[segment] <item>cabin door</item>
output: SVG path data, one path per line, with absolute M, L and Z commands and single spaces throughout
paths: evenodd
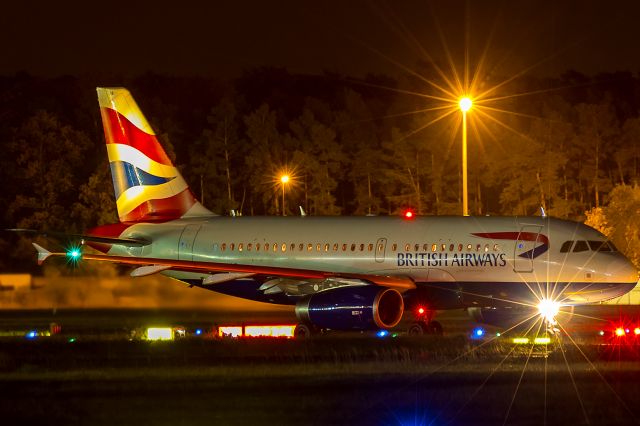
M 194 242 L 201 225 L 188 225 L 184 228 L 180 238 L 178 250 L 178 259 L 181 260 L 193 261 L 193 248 Z
M 542 226 L 540 225 L 522 225 L 517 237 L 514 250 L 514 272 L 533 272 L 533 264 L 535 249 L 538 244 L 540 233 Z
M 376 243 L 375 252 L 375 261 L 378 263 L 382 263 L 385 259 L 385 255 L 387 240 L 386 238 L 379 238 Z

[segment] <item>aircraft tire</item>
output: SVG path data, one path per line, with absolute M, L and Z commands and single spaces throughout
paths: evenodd
M 441 324 L 437 321 L 431 321 L 428 325 L 428 334 L 439 336 L 443 336 L 443 328 Z
M 412 322 L 407 331 L 407 334 L 413 336 L 421 336 L 427 334 L 428 326 L 427 322 L 421 321 Z
M 294 338 L 302 340 L 310 338 L 315 334 L 315 330 L 312 326 L 307 324 L 302 323 L 297 325 L 296 326 L 294 330 Z

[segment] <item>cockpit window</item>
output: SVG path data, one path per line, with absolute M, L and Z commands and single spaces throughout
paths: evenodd
M 587 251 L 589 250 L 589 246 L 588 246 L 586 241 L 576 241 L 576 242 L 573 248 L 573 252 L 582 252 Z
M 563 243 L 560 250 L 561 253 L 566 253 L 571 251 L 571 248 L 574 242 L 572 241 L 567 241 Z
M 607 252 L 611 251 L 611 249 L 609 246 L 606 241 L 588 241 L 588 243 L 592 251 Z

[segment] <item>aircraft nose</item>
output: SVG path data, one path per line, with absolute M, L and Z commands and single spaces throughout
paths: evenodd
M 607 261 L 605 272 L 610 282 L 623 283 L 636 283 L 638 280 L 638 271 L 634 265 L 629 260 L 622 256 L 617 256 Z

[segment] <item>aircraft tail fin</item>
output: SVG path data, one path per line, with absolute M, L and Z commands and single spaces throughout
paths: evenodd
M 97 88 L 98 97 L 103 124 L 117 207 L 120 222 L 166 221 L 184 217 L 207 216 L 215 215 L 197 201 L 185 181 L 160 144 L 155 133 L 145 118 L 129 91 L 124 88 Z

